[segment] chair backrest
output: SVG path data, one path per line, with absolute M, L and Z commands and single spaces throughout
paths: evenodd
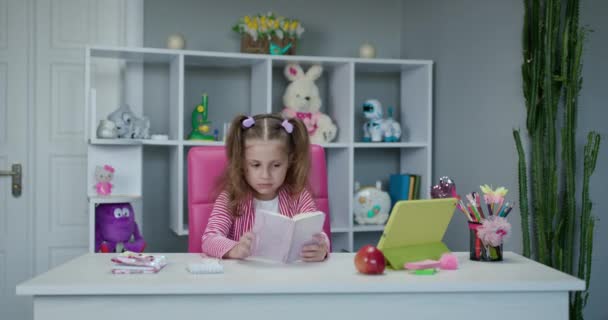
M 191 148 L 188 154 L 188 219 L 189 230 L 188 241 L 189 245 L 188 252 L 201 252 L 201 238 L 205 229 L 215 201 L 216 184 L 227 164 L 227 160 L 224 146 L 203 146 Z M 327 235 L 331 237 L 327 181 L 327 173 L 324 148 L 317 145 L 311 145 L 311 172 L 309 176 L 309 185 L 318 210 L 327 213 L 323 229 Z

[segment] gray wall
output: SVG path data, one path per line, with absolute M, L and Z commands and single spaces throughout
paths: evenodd
M 434 125 L 434 181 L 444 174 L 454 177 L 460 194 L 476 190 L 481 183 L 504 185 L 510 190 L 510 198 L 517 200 L 517 157 L 511 132 L 513 128 L 522 128 L 525 132 L 525 109 L 521 89 L 521 36 L 523 13 L 523 1 L 483 0 L 452 1 L 448 0 L 404 0 L 401 33 L 402 58 L 424 58 L 435 60 Z M 604 271 L 608 266 L 608 258 L 605 254 L 608 248 L 608 225 L 605 219 L 608 203 L 604 197 L 608 191 L 605 181 L 608 176 L 608 145 L 605 121 L 608 117 L 606 106 L 608 99 L 605 78 L 608 66 L 604 60 L 608 53 L 608 23 L 604 18 L 608 8 L 608 2 L 584 0 L 581 9 L 581 25 L 588 25 L 595 30 L 588 38 L 584 59 L 584 82 L 580 100 L 577 143 L 581 146 L 578 155 L 579 161 L 587 130 L 595 129 L 602 134 L 603 141 L 597 166 L 591 185 L 591 198 L 595 202 L 593 213 L 598 217 L 590 298 L 585 314 L 587 319 L 608 319 L 608 308 L 602 305 L 600 297 L 608 294 L 608 277 Z M 450 249 L 467 250 L 467 233 L 464 216 L 459 215 L 453 219 L 446 236 Z M 521 253 L 521 228 L 518 208 L 509 215 L 515 230 L 506 244 L 506 249 Z
M 287 17 L 297 18 L 301 20 L 306 30 L 302 39 L 298 44 L 298 55 L 348 56 L 358 56 L 358 49 L 363 42 L 369 41 L 376 46 L 378 56 L 390 58 L 399 58 L 400 52 L 399 23 L 401 12 L 401 2 L 397 0 L 382 0 L 382 5 L 370 0 L 337 1 L 305 0 L 282 1 L 276 0 L 258 0 L 254 1 L 238 0 L 213 1 L 207 0 L 177 0 L 173 1 L 153 0 L 146 0 L 144 10 L 144 44 L 148 47 L 165 47 L 167 36 L 177 32 L 185 36 L 187 49 L 200 50 L 238 52 L 240 48 L 240 37 L 230 29 L 241 16 L 271 11 Z M 348 6 L 349 15 L 344 14 Z
M 298 54 L 332 56 L 356 56 L 361 42 L 370 41 L 375 45 L 379 57 L 431 59 L 435 61 L 434 96 L 434 181 L 444 174 L 455 178 L 460 194 L 476 190 L 481 183 L 507 186 L 512 199 L 517 199 L 516 156 L 511 132 L 513 128 L 524 128 L 525 112 L 521 90 L 521 30 L 523 14 L 523 1 L 483 0 L 410 0 L 302 1 L 224 1 L 220 4 L 213 1 L 182 0 L 174 1 L 146 0 L 145 5 L 144 43 L 146 47 L 164 47 L 167 35 L 178 32 L 185 36 L 188 49 L 238 52 L 239 40 L 230 29 L 238 16 L 270 10 L 301 19 L 307 29 Z M 608 190 L 606 183 L 608 151 L 605 120 L 608 116 L 605 105 L 608 95 L 602 75 L 608 74 L 608 66 L 603 60 L 608 54 L 608 21 L 601 18 L 606 15 L 608 3 L 600 0 L 584 0 L 581 10 L 582 23 L 595 29 L 587 41 L 584 62 L 584 82 L 580 100 L 578 143 L 583 145 L 586 131 L 593 129 L 600 131 L 604 140 L 591 188 L 591 197 L 594 202 L 594 214 L 598 217 L 590 298 L 586 313 L 588 319 L 608 319 L 608 309 L 601 307 L 600 297 L 608 293 L 608 276 L 600 271 L 608 269 L 608 256 L 600 254 L 608 251 L 608 224 L 603 218 L 608 210 L 608 200 L 602 197 Z M 166 204 L 157 203 L 146 208 L 161 208 L 146 213 L 145 235 L 152 251 L 184 251 L 185 241 L 174 236 L 167 228 Z M 464 227 L 465 219 L 457 214 L 449 227 L 446 240 L 453 250 L 467 250 L 468 233 Z M 519 213 L 517 207 L 510 215 L 514 229 L 512 237 L 506 242 L 506 249 L 521 253 L 521 238 Z M 166 160 L 161 150 L 149 149 L 150 169 L 162 171 L 162 165 L 154 163 Z M 155 96 L 153 92 L 146 92 L 153 101 Z

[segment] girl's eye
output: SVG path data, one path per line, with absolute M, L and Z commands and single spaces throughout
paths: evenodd
M 252 167 L 256 168 L 260 166 L 259 164 L 251 164 L 251 168 Z
M 277 168 L 281 166 L 281 165 L 282 164 L 278 163 L 273 165 L 275 166 L 273 167 Z

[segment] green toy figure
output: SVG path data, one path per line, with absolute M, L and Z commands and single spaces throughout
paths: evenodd
M 215 141 L 215 136 L 211 132 L 211 123 L 213 122 L 207 120 L 208 112 L 208 96 L 205 92 L 202 96 L 202 100 L 200 104 L 193 110 L 192 115 L 192 131 L 187 139 L 192 140 L 198 140 Z

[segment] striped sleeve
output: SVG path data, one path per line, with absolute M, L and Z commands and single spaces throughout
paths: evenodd
M 228 238 L 227 236 L 233 223 L 233 218 L 230 214 L 228 203 L 228 195 L 226 192 L 222 192 L 215 201 L 207 226 L 202 236 L 202 252 L 213 257 L 221 258 L 239 242 L 237 242 Z
M 298 201 L 298 209 L 296 212 L 304 213 L 305 212 L 310 212 L 319 211 L 310 192 L 305 188 L 300 194 Z M 325 232 L 321 232 L 321 234 L 324 238 L 328 248 L 330 248 L 330 238 Z
M 315 203 L 313 198 L 309 191 L 307 189 L 303 189 L 299 196 L 298 203 L 298 207 L 296 211 L 296 212 L 300 213 L 309 212 L 319 211 L 318 210 Z

